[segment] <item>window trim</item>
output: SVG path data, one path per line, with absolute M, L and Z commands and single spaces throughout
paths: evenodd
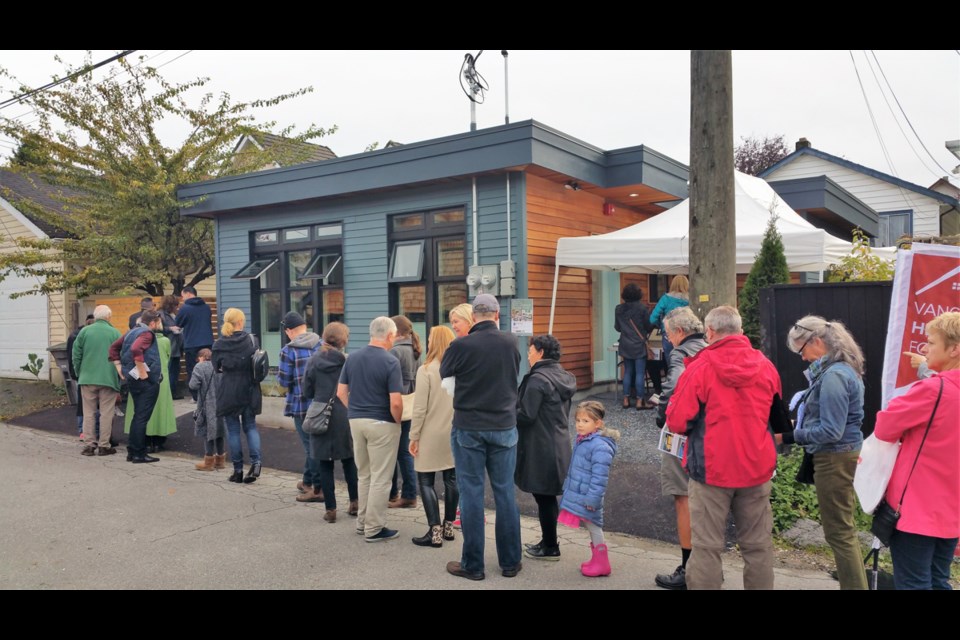
M 878 230 L 878 237 L 877 239 L 879 246 L 896 246 L 897 238 L 890 239 L 890 244 L 879 244 L 883 240 L 882 235 L 884 232 L 884 228 L 883 220 L 899 216 L 905 216 L 908 222 L 907 227 L 907 235 L 913 235 L 914 211 L 911 209 L 903 210 L 877 211 L 881 223 Z

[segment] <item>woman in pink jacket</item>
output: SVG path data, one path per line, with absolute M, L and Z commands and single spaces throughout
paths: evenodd
M 884 411 L 879 412 L 874 433 L 881 441 L 903 442 L 884 498 L 895 510 L 899 504 L 901 515 L 890 543 L 896 589 L 949 589 L 950 564 L 960 536 L 960 400 L 960 313 L 952 312 L 941 315 L 926 324 L 927 339 L 926 352 L 928 366 L 938 374 L 915 383 L 907 393 L 892 400 Z M 933 413 L 933 419 L 924 442 L 926 427 Z M 933 411 L 939 395 L 939 406 Z

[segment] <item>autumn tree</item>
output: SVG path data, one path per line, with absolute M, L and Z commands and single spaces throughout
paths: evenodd
M 746 174 L 755 176 L 790 154 L 791 152 L 787 145 L 784 135 L 773 137 L 741 137 L 741 142 L 735 147 L 734 156 L 734 163 L 735 169 Z
M 749 337 L 754 347 L 759 348 L 761 343 L 760 301 L 759 297 L 761 288 L 789 282 L 789 272 L 782 238 L 776 226 L 777 215 L 772 213 L 763 237 L 760 249 L 739 296 L 739 311 L 741 315 L 743 332 Z
M 893 279 L 895 268 L 894 262 L 883 258 L 873 253 L 867 238 L 861 229 L 855 228 L 852 234 L 852 245 L 850 254 L 843 257 L 838 264 L 832 265 L 826 273 L 826 282 L 832 282 L 888 281 Z
M 0 111 L 0 132 L 18 142 L 18 153 L 8 168 L 59 188 L 60 211 L 50 211 L 25 200 L 16 203 L 28 213 L 65 230 L 69 237 L 61 240 L 20 240 L 18 252 L 0 257 L 0 279 L 9 274 L 38 277 L 34 294 L 75 289 L 80 296 L 103 291 L 140 291 L 156 297 L 200 282 L 216 274 L 212 222 L 181 217 L 179 209 L 196 204 L 177 202 L 176 185 L 260 169 L 273 162 L 290 165 L 307 160 L 304 143 L 332 132 L 312 125 L 297 135 L 288 127 L 277 132 L 285 142 L 266 151 L 251 150 L 238 157 L 231 153 L 240 135 L 274 130 L 275 122 L 258 122 L 252 112 L 301 96 L 313 89 L 308 87 L 271 98 L 237 103 L 227 94 L 214 95 L 203 90 L 209 79 L 201 78 L 177 85 L 166 81 L 151 67 L 119 59 L 120 72 L 104 78 L 93 76 L 89 53 L 84 66 L 64 69 L 71 80 L 35 94 L 0 67 L 0 81 L 12 81 L 16 86 L 10 93 L 24 96 L 21 103 L 34 111 L 27 119 L 10 118 Z M 162 123 L 168 129 L 173 122 L 186 132 L 176 146 L 167 146 L 157 133 Z

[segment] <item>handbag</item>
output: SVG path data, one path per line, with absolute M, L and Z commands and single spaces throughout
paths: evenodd
M 904 488 L 900 498 L 898 506 L 895 510 L 885 499 L 881 501 L 874 511 L 874 517 L 871 527 L 871 531 L 884 546 L 889 546 L 890 540 L 896 528 L 897 523 L 901 516 L 901 511 L 908 484 L 916 467 L 919 457 L 928 434 L 941 399 L 943 390 L 943 379 L 940 377 L 940 387 L 936 402 L 925 430 L 924 435 L 907 479 L 904 484 Z
M 900 446 L 900 442 L 892 443 L 880 440 L 872 434 L 864 440 L 858 459 L 853 485 L 863 511 L 868 514 L 872 514 L 884 496 L 898 456 Z
M 401 398 L 403 402 L 401 421 L 412 421 L 415 393 L 410 393 L 408 394 L 402 394 Z
M 655 355 L 649 343 L 648 336 L 642 334 L 632 319 L 628 319 L 628 321 L 635 331 L 640 339 L 646 350 L 646 356 L 647 360 L 656 360 Z
M 317 402 L 312 402 L 308 409 L 303 422 L 302 427 L 303 432 L 309 435 L 324 435 L 328 430 L 333 408 L 336 397 L 336 391 L 326 404 L 321 405 Z
M 813 454 L 804 451 L 802 460 L 797 472 L 796 479 L 797 482 L 810 485 L 814 484 L 814 458 Z

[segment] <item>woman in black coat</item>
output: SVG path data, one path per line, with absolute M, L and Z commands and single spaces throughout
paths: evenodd
M 620 333 L 618 352 L 622 359 L 624 368 L 623 381 L 623 408 L 630 408 L 631 398 L 635 400 L 637 410 L 652 409 L 654 405 L 648 403 L 645 397 L 645 377 L 647 358 L 647 342 L 651 328 L 649 311 L 642 301 L 642 292 L 636 284 L 630 282 L 622 290 L 623 303 L 615 308 L 615 330 Z
M 347 409 L 336 396 L 341 371 L 346 358 L 343 352 L 349 337 L 349 329 L 344 323 L 332 322 L 325 327 L 322 337 L 322 346 L 308 361 L 303 382 L 303 395 L 314 403 L 326 404 L 332 397 L 334 402 L 328 429 L 323 435 L 310 434 L 311 457 L 319 464 L 320 485 L 324 498 L 326 512 L 323 519 L 330 523 L 336 522 L 336 504 L 334 478 L 334 464 L 337 459 L 341 462 L 350 500 L 348 514 L 356 517 L 358 510 L 358 471 L 354 459 L 354 451 Z
M 528 361 L 532 369 L 523 379 L 519 388 L 517 410 L 518 439 L 515 482 L 521 490 L 532 494 L 537 503 L 542 535 L 541 541 L 527 546 L 524 553 L 528 556 L 536 559 L 559 560 L 560 554 L 557 537 L 558 497 L 561 493 L 571 457 L 571 438 L 569 428 L 569 416 L 572 397 L 576 390 L 576 378 L 559 364 L 561 350 L 559 341 L 553 335 L 541 335 L 532 339 L 528 351 Z

